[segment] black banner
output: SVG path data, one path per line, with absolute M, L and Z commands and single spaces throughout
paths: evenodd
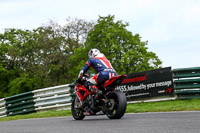
M 172 76 L 171 67 L 167 67 L 167 68 L 156 69 L 154 70 L 142 72 L 128 74 L 126 78 L 126 79 L 123 80 L 120 86 L 116 87 L 116 90 L 120 90 L 125 93 L 128 100 L 142 99 L 154 97 L 163 96 L 173 95 L 174 91 L 173 84 L 173 80 Z

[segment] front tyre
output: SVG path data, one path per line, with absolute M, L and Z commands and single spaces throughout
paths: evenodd
M 81 109 L 80 107 L 80 103 L 79 99 L 75 96 L 75 97 L 72 102 L 71 109 L 72 115 L 75 120 L 83 120 L 85 116 L 83 113 L 82 107 Z
M 125 94 L 120 91 L 113 91 L 109 93 L 107 97 L 109 100 L 111 104 L 111 105 L 106 112 L 108 118 L 111 119 L 120 119 L 124 114 L 126 110 L 127 104 L 127 100 Z

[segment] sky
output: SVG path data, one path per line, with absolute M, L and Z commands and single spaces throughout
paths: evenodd
M 127 29 L 133 33 L 133 35 L 138 34 L 142 37 L 142 41 L 148 41 L 148 51 L 154 52 L 162 62 L 162 67 L 173 67 L 171 69 L 193 67 L 200 67 L 200 0 L 0 0 L 0 33 L 3 33 L 5 28 L 33 29 L 48 23 L 51 19 L 63 25 L 68 17 L 84 19 L 90 21 L 96 21 L 101 16 L 114 15 L 116 20 L 121 20 L 130 24 Z

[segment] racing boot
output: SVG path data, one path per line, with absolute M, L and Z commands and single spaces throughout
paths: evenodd
M 89 89 L 92 93 L 97 94 L 95 96 L 95 100 L 99 98 L 99 96 L 103 95 L 102 94 L 102 91 L 97 88 L 96 85 L 92 85 L 88 87 L 90 88 Z

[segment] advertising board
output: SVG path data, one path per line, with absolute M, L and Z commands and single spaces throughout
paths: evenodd
M 127 100 L 141 99 L 154 97 L 163 96 L 168 96 L 173 95 L 174 91 L 173 85 L 173 81 L 171 67 L 166 67 L 168 68 L 164 68 L 147 71 L 128 74 L 127 75 L 127 76 L 122 82 L 120 86 L 116 87 L 116 90 L 120 90 L 126 94 Z

